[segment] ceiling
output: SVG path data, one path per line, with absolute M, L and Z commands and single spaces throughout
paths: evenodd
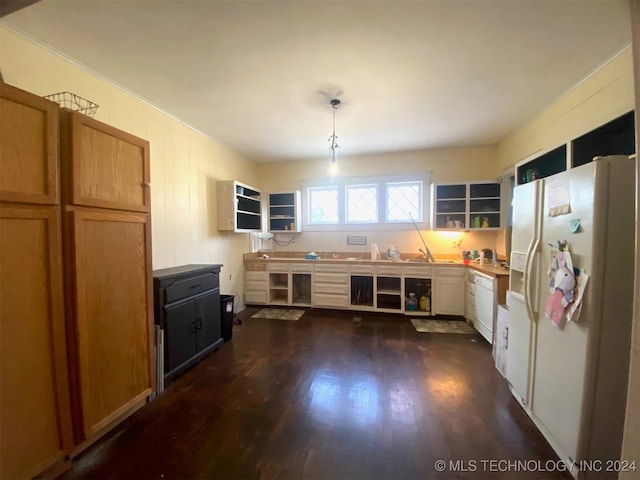
M 335 118 L 340 155 L 349 155 L 495 144 L 511 131 L 525 123 L 631 41 L 629 7 L 626 0 L 509 0 L 408 1 L 394 0 L 306 1 L 124 0 L 44 0 L 3 17 L 3 24 L 44 44 L 122 86 L 179 119 L 255 161 L 285 161 L 328 157 L 332 98 L 343 100 Z

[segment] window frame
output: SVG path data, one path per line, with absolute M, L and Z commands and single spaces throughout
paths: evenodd
M 386 230 L 405 230 L 414 228 L 413 221 L 387 221 L 387 184 L 422 182 L 421 191 L 421 203 L 420 208 L 422 215 L 421 219 L 414 220 L 420 230 L 430 229 L 430 208 L 433 189 L 431 182 L 431 172 L 420 172 L 422 173 L 381 176 L 383 175 L 368 176 L 329 178 L 303 181 L 301 185 L 302 197 L 302 231 L 339 231 Z M 350 223 L 346 221 L 347 216 L 346 193 L 347 187 L 365 186 L 366 185 L 377 185 L 377 209 L 378 221 L 374 223 L 366 223 L 362 222 Z M 309 188 L 336 187 L 338 194 L 338 223 L 310 223 L 309 208 Z

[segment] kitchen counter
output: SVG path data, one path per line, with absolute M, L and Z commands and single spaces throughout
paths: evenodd
M 481 273 L 487 274 L 487 275 L 495 277 L 507 276 L 508 277 L 510 273 L 510 269 L 506 267 L 498 266 L 500 267 L 494 267 L 490 264 L 481 265 L 477 263 L 470 263 L 465 265 L 466 266 Z
M 393 260 L 381 259 L 373 260 L 369 258 L 345 257 L 341 256 L 338 258 L 320 258 L 315 260 L 305 259 L 301 253 L 300 256 L 270 256 L 267 260 L 255 254 L 245 254 L 244 262 L 255 262 L 264 264 L 273 263 L 311 263 L 320 264 L 324 263 L 335 264 L 356 264 L 389 265 L 434 266 L 465 266 L 490 276 L 496 277 L 509 276 L 509 269 L 501 266 L 497 267 L 493 267 L 490 263 L 482 265 L 474 262 L 466 264 L 459 260 L 441 259 L 434 262 L 428 262 L 415 258 L 407 258 L 399 260 Z

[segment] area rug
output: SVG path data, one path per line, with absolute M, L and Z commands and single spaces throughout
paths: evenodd
M 464 321 L 452 320 L 410 319 L 416 331 L 423 333 L 444 333 L 467 334 L 471 334 L 475 333 L 475 329 Z
M 261 318 L 268 319 L 283 320 L 296 321 L 300 319 L 304 313 L 304 310 L 294 309 L 266 308 L 264 308 L 259 311 L 251 316 L 251 318 Z

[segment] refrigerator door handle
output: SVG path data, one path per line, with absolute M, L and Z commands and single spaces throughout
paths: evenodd
M 525 269 L 525 305 L 530 321 L 535 322 L 537 321 L 537 312 L 533 306 L 533 300 L 535 283 L 532 278 L 532 273 L 535 257 L 538 251 L 540 244 L 540 240 L 537 238 L 533 238 L 530 243 Z

